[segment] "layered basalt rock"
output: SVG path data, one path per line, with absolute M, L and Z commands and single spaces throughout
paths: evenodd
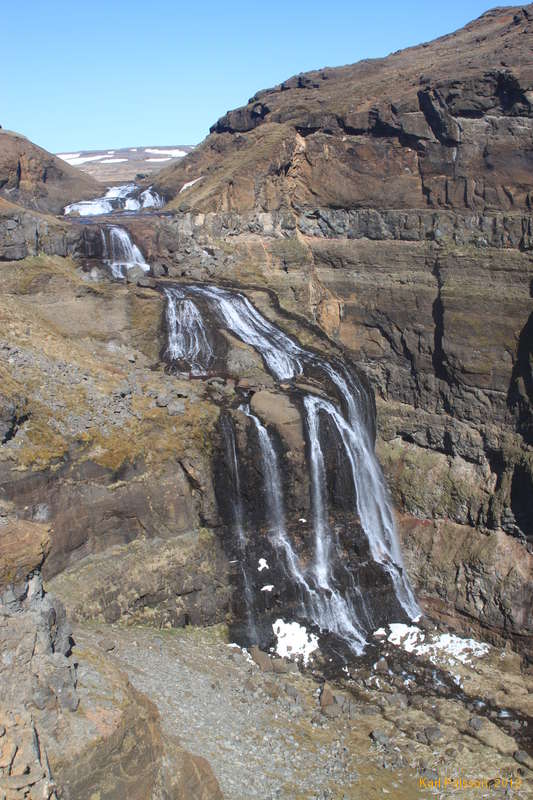
M 445 568 L 439 589 L 425 571 L 413 571 L 419 595 L 430 609 L 467 628 L 495 639 L 510 634 L 521 647 L 529 648 L 530 634 L 528 619 L 531 575 L 529 496 L 531 491 L 529 325 L 532 266 L 529 251 L 529 216 L 498 212 L 464 216 L 448 211 L 340 211 L 317 209 L 297 215 L 286 210 L 273 213 L 179 214 L 151 226 L 139 219 L 130 227 L 157 270 L 181 279 L 269 287 L 287 313 L 282 323 L 305 339 L 305 322 L 317 325 L 368 375 L 378 399 L 378 450 L 398 509 L 436 526 L 442 548 L 448 535 L 472 542 L 486 595 L 506 595 L 506 572 L 499 569 L 502 549 L 511 536 L 508 549 L 523 561 L 509 608 L 495 602 L 482 613 L 470 600 L 469 583 L 456 583 L 455 571 Z M 411 527 L 403 516 L 399 523 L 404 536 L 408 565 L 417 549 Z M 482 546 L 490 531 L 505 533 L 497 548 Z M 445 613 L 443 595 L 454 605 Z
M 4 200 L 0 198 L 0 261 L 14 261 L 41 254 L 67 256 L 75 253 L 80 250 L 80 242 L 82 238 L 82 230 L 67 224 L 62 220 L 57 219 L 49 215 L 27 210 L 18 205 Z

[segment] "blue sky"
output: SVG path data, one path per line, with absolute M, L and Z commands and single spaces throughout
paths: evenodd
M 23 0 L 3 4 L 0 23 L 3 59 L 0 118 L 3 127 L 19 131 L 53 152 L 141 145 L 195 144 L 204 138 L 211 124 L 227 110 L 243 104 L 258 89 L 269 87 L 300 71 L 355 62 L 362 58 L 382 56 L 400 48 L 426 41 L 460 27 L 494 5 L 511 5 L 515 3 L 468 0 L 450 0 L 440 3 L 383 0 L 379 3 L 338 0 L 270 0 L 260 3 L 253 0 L 186 0 L 92 0 L 83 3 L 63 0 Z

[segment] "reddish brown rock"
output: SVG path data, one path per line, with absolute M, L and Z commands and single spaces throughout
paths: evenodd
M 300 208 L 312 206 L 394 208 L 453 208 L 458 210 L 529 209 L 533 152 L 531 144 L 533 69 L 531 42 L 533 31 L 533 5 L 494 9 L 453 34 L 384 57 L 334 69 L 324 69 L 293 77 L 276 87 L 258 92 L 246 106 L 227 113 L 211 129 L 211 134 L 192 155 L 162 171 L 156 178 L 156 188 L 176 198 L 175 205 L 208 210 L 247 210 L 255 206 L 270 211 L 286 204 Z M 202 177 L 195 185 L 178 195 L 184 183 Z
M 98 182 L 30 141 L 22 135 L 5 130 L 0 130 L 0 196 L 11 202 L 40 211 L 61 214 L 68 203 L 97 196 L 103 188 Z

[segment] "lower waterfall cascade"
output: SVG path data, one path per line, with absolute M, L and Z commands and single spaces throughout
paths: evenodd
M 208 376 L 216 361 L 213 326 L 229 332 L 260 354 L 270 375 L 285 387 L 293 378 L 320 376 L 336 397 L 336 401 L 298 389 L 307 442 L 312 538 L 310 558 L 303 558 L 286 525 L 286 509 L 281 466 L 273 434 L 251 410 L 246 397 L 237 410 L 249 420 L 257 440 L 264 484 L 261 488 L 270 551 L 288 585 L 289 604 L 294 618 L 318 632 L 330 634 L 345 644 L 354 655 L 363 653 L 369 633 L 383 622 L 383 610 L 368 602 L 363 588 L 343 556 L 335 526 L 331 526 L 323 439 L 326 427 L 350 477 L 355 502 L 352 515 L 359 520 L 366 539 L 369 559 L 390 587 L 398 618 L 414 620 L 421 614 L 404 569 L 388 491 L 373 446 L 374 415 L 369 392 L 338 358 L 329 360 L 306 349 L 261 314 L 243 293 L 211 285 L 178 285 L 164 288 L 166 303 L 167 343 L 165 360 L 193 376 Z M 245 465 L 241 461 L 231 413 L 221 414 L 221 426 L 231 498 L 232 557 L 239 562 L 246 621 L 243 636 L 247 644 L 257 643 L 261 624 L 258 598 L 273 590 L 274 586 L 261 586 L 256 573 L 264 568 L 273 571 L 265 558 L 257 558 L 258 538 L 242 497 Z

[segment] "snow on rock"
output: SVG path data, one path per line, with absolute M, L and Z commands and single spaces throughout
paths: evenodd
M 200 176 L 200 177 L 193 180 L 185 183 L 181 188 L 179 192 L 180 193 L 181 193 L 194 185 L 199 181 L 202 180 L 203 176 Z
M 436 635 L 427 634 L 416 626 L 411 626 L 401 623 L 393 623 L 389 625 L 390 633 L 387 639 L 391 644 L 402 647 L 406 652 L 428 657 L 432 663 L 444 662 L 451 666 L 458 661 L 463 664 L 472 665 L 472 659 L 482 657 L 489 652 L 489 645 L 448 633 L 444 633 Z M 385 634 L 384 629 L 380 629 L 373 634 L 379 637 Z
M 280 657 L 289 658 L 301 658 L 306 666 L 312 653 L 318 649 L 319 645 L 317 636 L 312 633 L 307 633 L 307 628 L 296 622 L 285 623 L 282 619 L 278 619 L 273 623 L 272 627 L 277 640 L 275 651 Z
M 260 558 L 258 562 L 258 571 L 261 572 L 265 569 L 269 569 L 269 566 L 265 558 Z

